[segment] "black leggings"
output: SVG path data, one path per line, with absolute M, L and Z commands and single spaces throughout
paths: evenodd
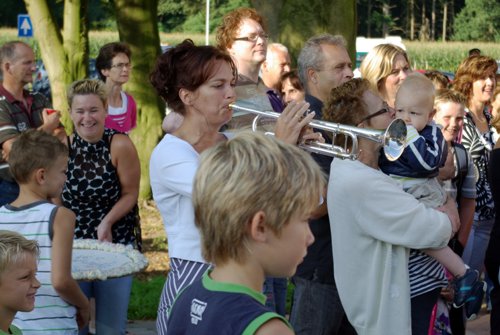
M 428 335 L 429 326 L 433 308 L 436 303 L 441 291 L 441 288 L 438 288 L 431 291 L 417 296 L 411 299 L 411 313 L 412 335 Z

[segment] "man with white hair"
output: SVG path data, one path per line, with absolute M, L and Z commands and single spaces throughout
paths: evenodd
M 285 73 L 291 71 L 291 63 L 289 53 L 287 47 L 282 44 L 278 43 L 270 43 L 267 48 L 266 60 L 262 63 L 261 68 L 261 77 L 265 85 L 276 92 L 278 90 L 281 76 Z

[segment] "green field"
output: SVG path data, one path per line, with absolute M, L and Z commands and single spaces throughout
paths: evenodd
M 500 44 L 479 42 L 432 42 L 404 41 L 410 58 L 412 68 L 417 69 L 437 69 L 451 72 L 455 72 L 457 67 L 461 60 L 467 56 L 469 48 L 478 48 L 482 50 L 483 54 L 488 55 L 500 61 Z M 118 32 L 97 31 L 93 31 L 89 33 L 90 57 L 96 57 L 99 47 L 106 43 L 118 40 Z M 186 38 L 190 38 L 197 44 L 203 44 L 206 37 L 202 34 L 192 34 L 174 33 L 172 34 L 160 33 L 160 40 L 162 44 L 174 45 Z M 13 39 L 17 39 L 17 29 L 0 29 L 0 44 Z M 31 39 L 26 41 L 32 45 L 35 41 Z M 214 43 L 214 36 L 210 36 L 211 43 Z

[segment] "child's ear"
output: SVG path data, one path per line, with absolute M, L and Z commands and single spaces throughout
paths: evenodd
M 43 168 L 38 168 L 40 169 L 36 169 L 33 173 L 33 177 L 37 184 L 42 184 L 45 182 L 46 178 L 46 170 Z
M 265 242 L 267 239 L 267 235 L 269 230 L 267 226 L 266 225 L 266 216 L 264 212 L 263 211 L 259 211 L 253 215 L 250 221 L 250 238 L 258 242 Z

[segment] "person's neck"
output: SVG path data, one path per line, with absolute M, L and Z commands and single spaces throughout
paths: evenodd
M 15 99 L 20 101 L 24 101 L 24 85 L 21 83 L 14 82 L 10 80 L 6 79 L 2 82 L 3 87 L 11 94 L 12 94 Z
M 10 204 L 15 207 L 20 207 L 41 201 L 48 201 L 48 196 L 41 189 L 39 185 L 25 184 L 20 187 L 20 192 L 18 197 Z
M 121 107 L 123 104 L 121 96 L 122 86 L 121 84 L 114 83 L 109 80 L 106 81 L 106 86 L 108 90 L 108 96 L 107 101 L 108 105 L 112 106 L 113 107 Z
M 252 63 L 251 64 L 245 63 L 237 63 L 238 65 L 238 73 L 248 78 L 253 81 L 253 82 L 258 83 L 260 67 L 260 64 L 256 64 Z
M 3 306 L 0 306 L 0 330 L 8 334 L 9 334 L 9 328 L 14 318 L 16 313 L 14 313 L 10 310 Z
M 470 112 L 480 119 L 484 119 L 484 112 L 483 114 L 485 104 L 483 102 L 472 99 L 469 101 L 469 105 L 468 107 Z
M 220 127 L 218 128 L 209 126 L 203 118 L 198 115 L 195 117 L 186 116 L 180 127 L 171 134 L 191 144 L 196 151 L 200 153 L 220 142 L 222 136 L 219 132 Z
M 9 334 L 9 329 L 12 322 L 15 316 L 15 313 L 10 312 L 12 311 L 7 311 L 4 307 L 0 307 L 0 330 L 6 333 L 7 334 Z
M 233 260 L 230 260 L 222 265 L 216 265 L 210 274 L 210 277 L 217 282 L 222 282 L 240 285 L 243 286 L 248 287 L 258 292 L 261 292 L 265 277 L 265 276 L 262 270 L 259 271 L 253 266 L 251 261 L 239 263 Z
M 265 86 L 270 89 L 274 91 L 278 91 L 278 87 L 277 89 L 278 83 L 274 83 L 264 76 L 261 76 L 261 78 Z
M 375 169 L 379 169 L 379 163 L 380 150 L 379 145 L 374 142 L 369 143 L 365 142 L 365 140 L 360 138 L 359 141 L 359 152 L 358 161 L 370 167 Z
M 325 99 L 324 98 L 319 91 L 320 90 L 317 90 L 315 86 L 311 85 L 309 89 L 309 90 L 306 91 L 306 94 L 311 96 L 317 99 L 323 103 L 324 103 Z

